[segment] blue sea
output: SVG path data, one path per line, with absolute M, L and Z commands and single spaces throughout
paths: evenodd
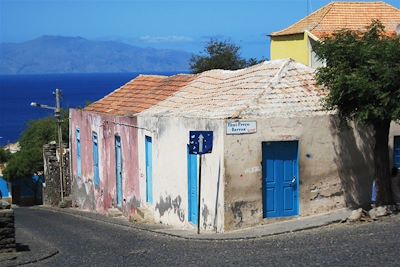
M 29 103 L 34 102 L 51 106 L 55 106 L 55 97 L 53 93 L 57 87 L 62 91 L 62 100 L 61 104 L 63 109 L 70 108 L 83 107 L 86 103 L 98 100 L 127 82 L 139 75 L 139 73 L 97 73 L 95 74 L 54 74 L 32 75 L 0 75 L 0 147 L 10 143 L 16 142 L 25 128 L 28 121 L 40 118 L 48 117 L 54 115 L 53 111 L 40 108 L 31 107 Z M 177 73 L 152 73 L 150 74 L 172 75 Z

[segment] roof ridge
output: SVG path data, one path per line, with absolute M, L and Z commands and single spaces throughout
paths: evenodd
M 163 78 L 170 78 L 180 76 L 194 76 L 197 74 L 187 73 L 179 73 L 169 76 L 170 75 L 155 74 L 140 74 L 135 78 L 142 77 L 146 77 Z
M 273 32 L 269 35 L 272 36 L 279 33 L 287 30 L 295 25 L 307 20 L 308 19 L 312 16 L 316 14 L 324 9 L 328 9 L 328 7 L 329 7 L 336 3 L 337 2 L 330 2 L 330 3 L 326 5 L 321 7 L 315 11 L 296 22 L 281 30 L 274 32 Z
M 287 70 L 287 66 L 294 61 L 291 59 L 285 59 L 284 61 L 277 72 L 271 80 L 267 82 L 265 86 L 264 85 L 264 90 L 249 101 L 240 109 L 230 117 L 233 118 L 239 118 L 242 112 L 246 110 L 252 103 L 257 103 L 262 96 L 266 93 L 268 88 L 274 88 L 281 80 L 283 75 L 282 74 Z
M 168 77 L 167 75 L 155 74 L 139 74 L 137 77 L 137 78 L 142 77 L 151 77 L 160 78 L 164 78 Z
M 277 59 L 273 60 L 265 60 L 260 63 L 247 67 L 241 69 L 233 70 L 213 69 L 202 72 L 197 74 L 197 75 L 201 75 L 203 76 L 207 75 L 211 73 L 220 74 L 224 75 L 225 74 L 234 75 L 241 72 L 249 72 L 254 71 L 261 67 L 265 65 L 268 65 L 275 62 L 281 61 L 285 61 L 287 59 Z M 224 76 L 223 78 L 219 78 L 219 80 L 223 80 L 230 79 L 230 77 L 228 77 Z M 210 76 L 208 77 L 213 77 L 211 76 Z
M 339 2 L 331 2 L 330 4 L 326 6 L 327 8 L 326 12 L 322 15 L 318 22 L 318 23 L 315 24 L 313 28 L 312 26 L 312 29 L 309 29 L 310 32 L 317 27 L 317 25 L 321 23 L 321 22 L 327 15 L 332 9 L 335 4 Z

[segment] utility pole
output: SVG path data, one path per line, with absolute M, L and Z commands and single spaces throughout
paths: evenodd
M 52 93 L 55 94 L 56 98 L 56 107 L 54 107 L 33 102 L 30 105 L 34 107 L 38 107 L 48 109 L 54 110 L 54 115 L 56 119 L 57 127 L 58 142 L 59 160 L 59 170 L 60 188 L 60 192 L 61 202 L 63 202 L 64 198 L 64 190 L 66 187 L 66 182 L 63 176 L 63 164 L 64 166 L 63 157 L 63 153 L 62 134 L 62 130 L 61 123 L 62 125 L 61 112 L 61 91 L 60 89 L 56 89 L 56 91 Z
M 61 90 L 57 89 L 55 93 L 56 97 L 56 106 L 55 115 L 57 122 L 58 139 L 59 157 L 59 168 L 60 182 L 61 198 L 61 202 L 63 202 L 64 198 L 64 190 L 66 187 L 65 181 L 63 175 L 63 153 L 62 134 L 62 130 L 61 123 L 62 125 L 61 114 L 61 106 L 60 102 L 61 94 Z

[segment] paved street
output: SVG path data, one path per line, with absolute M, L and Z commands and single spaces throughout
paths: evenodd
M 18 240 L 19 236 L 23 237 L 29 234 L 47 247 L 55 248 L 59 251 L 56 255 L 31 266 L 231 266 L 235 265 L 252 266 L 383 266 L 400 266 L 400 261 L 398 257 L 400 250 L 400 215 L 388 217 L 379 222 L 350 224 L 338 224 L 316 229 L 249 240 L 233 241 L 208 241 L 186 240 L 96 221 L 82 217 L 40 209 L 26 208 L 16 208 L 17 241 L 23 246 L 23 240 Z M 33 250 L 38 248 L 29 248 Z

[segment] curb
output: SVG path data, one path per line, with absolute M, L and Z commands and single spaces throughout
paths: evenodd
M 155 226 L 159 229 L 152 229 L 147 225 L 134 224 L 126 221 L 120 221 L 116 219 L 107 217 L 103 215 L 86 211 L 74 210 L 69 208 L 65 209 L 54 207 L 45 206 L 35 207 L 35 208 L 40 209 L 67 214 L 110 224 L 115 225 L 128 227 L 134 229 L 162 235 L 186 240 L 209 241 L 231 241 L 250 240 L 283 234 L 298 232 L 322 227 L 340 222 L 346 217 L 347 219 L 348 210 L 344 209 L 336 211 L 336 214 L 343 213 L 342 217 L 338 216 L 336 218 L 328 219 L 322 222 L 312 224 L 292 229 L 283 229 L 266 233 L 262 233 L 253 235 L 244 233 L 230 232 L 226 234 L 225 233 L 215 234 L 211 237 L 206 235 L 210 235 L 213 233 L 205 233 L 204 235 L 197 236 L 193 233 L 179 234 L 168 232 L 169 230 L 174 231 L 174 228 L 168 228 L 160 229 L 160 225 Z M 280 223 L 270 223 L 272 224 L 261 226 L 256 226 L 256 228 L 248 229 L 248 231 L 258 230 L 263 227 L 271 227 Z M 280 224 L 288 224 L 286 225 L 294 224 L 300 221 L 286 221 Z M 321 218 L 330 214 L 323 214 L 318 216 Z M 237 231 L 247 231 L 245 229 Z M 236 235 L 238 236 L 231 236 Z
M 58 249 L 50 245 L 33 235 L 29 232 L 21 229 L 19 229 L 16 237 L 19 244 L 23 245 L 27 245 L 30 249 L 29 251 L 17 251 L 15 254 L 16 258 L 12 261 L 13 265 L 11 266 L 20 266 L 35 263 L 51 258 L 59 253 Z
M 60 252 L 56 249 L 54 249 L 54 251 L 45 256 L 39 258 L 26 261 L 18 262 L 18 255 L 17 258 L 16 266 L 21 266 L 34 263 L 38 263 L 39 262 L 50 258 L 58 254 Z

